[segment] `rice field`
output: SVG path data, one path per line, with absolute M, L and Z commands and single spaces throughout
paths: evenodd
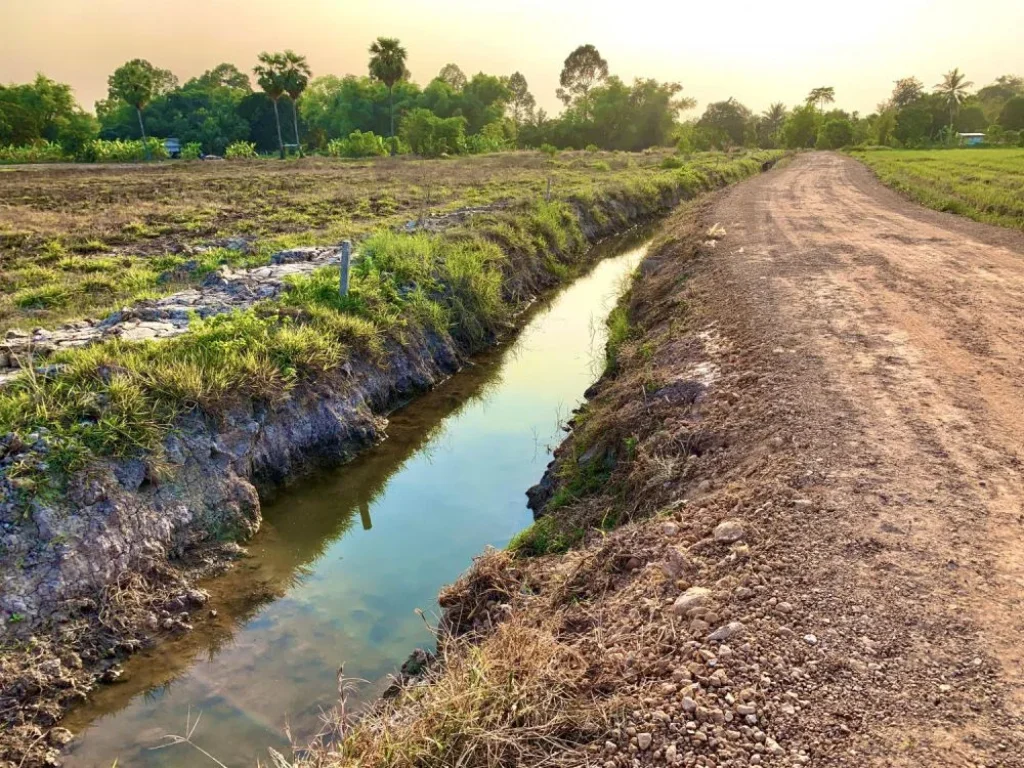
M 978 221 L 1024 230 L 1024 149 L 940 149 L 936 150 L 902 150 L 853 152 L 853 156 L 868 165 L 882 182 L 928 207 L 969 217 Z

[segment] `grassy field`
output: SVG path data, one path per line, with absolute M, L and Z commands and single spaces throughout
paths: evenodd
M 272 253 L 286 247 L 337 242 L 345 238 L 359 239 L 379 227 L 394 227 L 418 217 L 426 209 L 436 214 L 460 208 L 538 199 L 546 194 L 549 178 L 553 198 L 587 195 L 610 184 L 641 180 L 658 170 L 666 152 L 636 154 L 570 152 L 551 159 L 540 153 L 520 152 L 442 160 L 388 158 L 359 162 L 314 158 L 290 161 L 168 162 L 142 166 L 27 166 L 0 169 L 0 331 L 10 327 L 48 327 L 84 316 L 95 316 L 143 298 L 169 293 L 201 280 L 221 263 L 240 268 L 265 263 Z M 216 247 L 196 255 L 191 247 L 217 245 L 241 236 L 251 242 L 244 250 Z M 695 164 L 709 168 L 724 161 L 723 155 L 707 155 Z M 191 261 L 188 272 L 179 268 Z
M 1024 149 L 956 149 L 952 150 L 905 150 L 856 152 L 852 154 L 870 167 L 882 182 L 929 207 L 966 216 L 980 221 L 1024 230 Z
M 107 169 L 26 170 L 4 182 L 21 191 L 0 219 L 24 232 L 21 248 L 6 246 L 8 281 L 38 274 L 37 288 L 60 288 L 76 298 L 61 306 L 30 309 L 19 302 L 26 288 L 5 289 L 8 322 L 38 321 L 96 308 L 72 291 L 96 272 L 93 264 L 131 262 L 111 269 L 110 282 L 118 286 L 132 270 L 157 275 L 180 245 L 246 230 L 264 237 L 247 256 L 221 248 L 207 266 L 235 258 L 258 262 L 286 243 L 329 241 L 366 234 L 347 298 L 337 294 L 337 269 L 328 267 L 292 281 L 291 291 L 246 310 L 192 322 L 186 334 L 159 343 L 114 340 L 53 356 L 59 372 L 38 376 L 30 370 L 0 390 L 0 431 L 31 442 L 42 427 L 47 431 L 47 473 L 59 477 L 84 468 L 98 456 L 150 455 L 183 413 L 197 410 L 212 417 L 243 401 L 276 402 L 304 383 L 327 380 L 352 356 L 373 357 L 431 331 L 454 339 L 467 352 L 479 347 L 506 323 L 531 290 L 518 290 L 524 274 L 549 286 L 571 275 L 586 249 L 585 220 L 621 228 L 672 203 L 754 174 L 779 152 L 761 152 L 744 155 L 701 154 L 682 166 L 662 168 L 660 155 L 594 157 L 584 153 L 551 161 L 537 153 L 430 162 L 263 164 L 247 166 L 255 181 L 228 165 L 120 169 L 110 178 Z M 129 178 L 146 189 L 152 213 L 143 226 L 216 209 L 210 230 L 169 229 L 150 236 L 112 224 L 139 215 L 128 194 L 113 194 L 115 179 Z M 427 188 L 444 209 L 500 201 L 508 203 L 437 233 L 396 234 L 394 226 L 417 217 Z M 275 188 L 281 208 L 306 205 L 303 223 L 258 217 L 261 188 Z M 26 465 L 5 470 L 15 492 L 27 498 L 40 491 L 38 467 Z M 327 201 L 358 188 L 363 196 L 358 215 L 342 211 L 332 220 Z M 111 250 L 80 249 L 73 255 L 50 256 L 53 246 L 84 234 Z M 113 195 L 106 205 L 94 200 L 83 211 L 70 201 Z M 138 298 L 147 292 L 129 284 L 120 299 Z M 170 189 L 165 203 L 157 192 L 162 183 Z M 546 200 L 547 179 L 552 178 L 551 200 Z M 220 184 L 220 195 L 202 191 Z M 374 207 L 384 196 L 396 202 Z

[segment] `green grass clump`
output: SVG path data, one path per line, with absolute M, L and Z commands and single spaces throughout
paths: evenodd
M 961 215 L 980 221 L 1017 229 L 1024 229 L 1024 149 L 952 149 L 940 150 L 857 151 L 850 153 L 871 168 L 882 182 L 928 207 Z

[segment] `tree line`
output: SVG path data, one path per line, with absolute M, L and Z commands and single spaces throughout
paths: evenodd
M 827 86 L 811 89 L 803 104 L 790 108 L 778 101 L 761 114 L 756 114 L 734 99 L 709 104 L 700 118 L 684 122 L 678 130 L 680 148 L 694 150 L 740 146 L 835 149 L 840 147 L 874 145 L 911 148 L 956 145 L 959 133 L 985 133 L 985 143 L 1010 146 L 1024 145 L 1024 77 L 1005 74 L 976 92 L 971 91 L 973 85 L 958 68 L 953 68 L 929 92 L 918 78 L 908 77 L 896 81 L 890 96 L 878 104 L 875 111 L 867 115 L 827 107 L 835 102 L 835 89 Z
M 637 77 L 631 84 L 611 73 L 608 63 L 593 45 L 580 45 L 564 60 L 556 94 L 565 109 L 555 117 L 538 108 L 525 77 L 517 71 L 507 76 L 478 73 L 469 78 L 456 63 L 446 64 L 424 88 L 412 81 L 407 65 L 407 52 L 398 39 L 381 37 L 369 45 L 366 75 L 313 77 L 306 58 L 290 50 L 260 53 L 251 74 L 225 62 L 181 84 L 173 73 L 139 58 L 125 63 L 109 75 L 107 98 L 97 101 L 93 116 L 77 105 L 70 87 L 40 75 L 31 83 L 0 86 L 0 147 L 48 143 L 59 155 L 96 160 L 102 142 L 174 137 L 197 152 L 223 154 L 229 147 L 284 156 L 287 149 L 351 156 L 407 152 L 430 156 L 530 147 L 634 150 L 675 144 L 684 151 L 739 147 L 837 147 L 860 144 L 915 147 L 955 142 L 956 132 L 984 132 L 996 143 L 1016 144 L 1024 127 L 1024 78 L 1007 74 L 977 91 L 958 69 L 951 70 L 930 92 L 913 76 L 897 81 L 891 95 L 869 116 L 830 107 L 835 101 L 834 87 L 812 88 L 804 103 L 791 108 L 777 102 L 758 115 L 733 98 L 709 104 L 701 116 L 681 122 L 679 113 L 696 106 L 677 83 Z

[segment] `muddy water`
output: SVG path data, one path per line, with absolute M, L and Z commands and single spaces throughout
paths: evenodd
M 601 245 L 604 257 L 593 270 L 533 311 L 521 333 L 511 342 L 483 356 L 441 386 L 392 415 L 387 441 L 344 467 L 289 488 L 264 506 L 264 525 L 249 547 L 251 556 L 226 575 L 204 585 L 213 596 L 209 608 L 195 615 L 196 631 L 135 656 L 126 667 L 125 681 L 100 689 L 89 706 L 71 714 L 66 725 L 77 734 L 65 766 L 191 766 L 213 764 L 187 744 L 157 749 L 166 734 L 184 734 L 187 718 L 202 715 L 192 740 L 227 766 L 252 766 L 273 747 L 288 754 L 287 727 L 299 744 L 318 730 L 320 714 L 337 702 L 336 672 L 343 663 L 346 676 L 364 680 L 353 704 L 375 699 L 413 648 L 433 646 L 419 608 L 434 622 L 438 589 L 456 578 L 486 545 L 503 546 L 531 521 L 523 491 L 539 479 L 565 420 L 603 366 L 604 322 L 627 275 L 643 256 L 645 231 Z

